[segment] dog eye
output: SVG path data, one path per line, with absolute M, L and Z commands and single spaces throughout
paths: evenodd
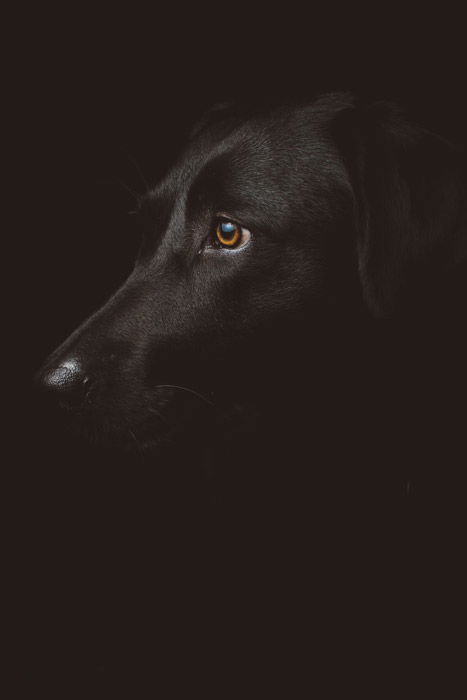
M 250 239 L 251 235 L 249 230 L 232 221 L 224 219 L 220 219 L 216 224 L 215 235 L 215 243 L 223 248 L 231 249 L 235 248 L 239 248 L 245 245 Z

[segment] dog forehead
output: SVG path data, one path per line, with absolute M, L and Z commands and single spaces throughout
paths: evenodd
M 203 194 L 224 192 L 248 194 L 253 192 L 288 201 L 296 195 L 314 190 L 323 192 L 338 181 L 342 181 L 343 163 L 323 123 L 310 118 L 310 114 L 303 110 L 295 111 L 284 111 L 247 120 L 239 125 L 227 136 L 208 149 L 205 136 L 204 141 L 205 151 L 196 168 L 192 168 L 192 175 L 189 181 L 189 196 L 192 200 L 203 199 Z
M 192 135 L 174 168 L 172 178 L 180 183 L 190 175 L 192 180 L 208 165 L 221 159 L 224 163 L 230 161 L 240 168 L 253 164 L 256 169 L 269 168 L 282 162 L 288 166 L 298 158 L 309 157 L 318 148 L 321 152 L 330 146 L 330 139 L 326 138 L 324 125 L 329 119 L 323 114 L 323 110 L 316 109 L 313 105 L 280 107 L 248 114 L 227 115 L 218 121 L 203 128 Z
M 327 132 L 328 114 L 310 105 L 299 107 L 281 108 L 236 120 L 226 118 L 224 122 L 207 127 L 193 137 L 173 166 L 156 188 L 145 197 L 150 202 L 170 202 L 169 208 L 183 200 L 188 202 L 189 206 L 206 203 L 220 197 L 245 198 L 254 193 L 257 202 L 259 193 L 277 200 L 277 205 L 288 209 L 293 197 L 309 194 L 313 190 L 321 192 L 342 178 L 342 162 L 332 141 Z

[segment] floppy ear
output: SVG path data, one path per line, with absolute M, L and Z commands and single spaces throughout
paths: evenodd
M 359 271 L 364 297 L 371 310 L 378 316 L 388 316 L 417 302 L 459 263 L 467 260 L 466 171 L 461 151 L 439 137 L 409 123 L 394 105 L 376 103 L 370 106 L 357 106 L 341 111 L 333 125 L 333 134 L 347 165 L 354 196 Z

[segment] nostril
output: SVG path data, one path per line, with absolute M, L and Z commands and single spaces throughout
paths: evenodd
M 62 362 L 56 366 L 48 369 L 40 376 L 40 383 L 44 389 L 62 396 L 70 397 L 81 393 L 84 389 L 88 379 L 84 374 L 77 359 L 73 358 Z
M 67 390 L 71 385 L 75 383 L 75 375 L 71 370 L 64 366 L 60 366 L 55 368 L 44 375 L 43 380 L 43 384 L 48 388 L 55 390 Z
M 94 383 L 89 376 L 85 376 L 82 381 L 83 398 L 89 398 L 89 395 L 94 385 Z

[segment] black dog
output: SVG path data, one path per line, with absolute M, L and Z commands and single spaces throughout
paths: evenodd
M 378 461 L 393 461 L 388 434 L 395 432 L 394 412 L 412 411 L 399 392 L 411 375 L 411 395 L 424 404 L 424 371 L 428 369 L 426 346 L 439 348 L 443 343 L 433 328 L 449 319 L 457 329 L 465 311 L 465 265 L 467 257 L 467 181 L 462 152 L 442 139 L 408 122 L 396 107 L 382 103 L 363 104 L 348 94 L 330 94 L 307 104 L 248 111 L 224 106 L 212 110 L 194 129 L 186 150 L 165 179 L 143 197 L 138 208 L 144 239 L 133 271 L 123 287 L 49 358 L 39 377 L 85 430 L 112 444 L 135 444 L 149 452 L 187 431 L 205 445 L 215 442 L 220 434 L 229 448 L 237 443 L 233 436 L 257 434 L 256 448 L 248 444 L 248 462 L 253 463 L 299 458 L 302 450 L 321 467 L 345 448 L 370 455 L 378 441 L 388 447 Z M 385 319 L 400 318 L 408 334 L 414 323 L 425 328 L 422 345 L 388 338 Z M 237 462 L 246 460 L 245 441 L 235 453 Z M 406 375 L 400 372 L 401 361 L 409 368 Z

